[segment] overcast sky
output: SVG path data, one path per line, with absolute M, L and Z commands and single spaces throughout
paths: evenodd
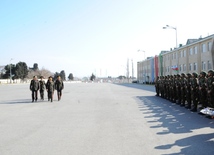
M 187 39 L 192 38 L 206 37 L 208 35 L 214 34 L 213 9 L 214 0 L 116 0 L 38 0 L 34 1 L 24 0 L 0 0 L 0 65 L 6 65 L 10 63 L 17 64 L 19 61 L 26 62 L 29 67 L 32 67 L 34 63 L 38 63 L 40 69 L 45 68 L 53 72 L 59 72 L 64 69 L 67 77 L 70 72 L 76 77 L 90 76 L 93 72 L 97 76 L 113 76 L 124 75 L 128 59 L 133 61 L 134 65 L 135 77 L 137 62 L 144 59 L 144 52 L 137 52 L 138 49 L 145 51 L 145 56 L 154 56 L 159 54 L 163 50 L 168 50 L 175 47 L 176 43 L 175 29 L 163 29 L 162 26 L 169 25 L 177 28 L 177 34 L 178 44 L 186 44 Z

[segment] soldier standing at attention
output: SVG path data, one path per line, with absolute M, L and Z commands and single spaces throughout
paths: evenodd
M 190 110 L 193 112 L 197 112 L 198 98 L 198 78 L 197 80 L 198 74 L 194 72 L 193 74 L 192 72 L 191 87 L 191 96 L 193 103 L 194 107 Z
M 189 73 L 187 73 L 187 76 L 185 82 L 185 88 L 186 86 L 185 91 L 186 89 L 186 95 L 187 107 L 185 108 L 190 109 L 191 109 L 191 102 L 192 104 L 191 97 L 191 74 Z
M 40 94 L 41 100 L 44 100 L 44 95 L 45 85 L 45 81 L 43 79 L 45 78 L 42 76 L 41 75 L 39 83 L 40 85 Z
M 37 78 L 37 76 L 34 76 L 30 83 L 30 89 L 32 92 L 32 101 L 33 103 L 35 99 L 36 102 L 38 98 L 39 82 Z
M 210 107 L 214 108 L 214 96 L 213 98 L 214 94 L 214 80 L 213 75 L 214 77 L 214 72 L 211 70 L 209 70 L 208 72 L 207 83 L 206 81 L 207 85 L 207 92 L 208 106 L 212 106 Z
M 185 106 L 186 96 L 185 84 L 186 76 L 183 72 L 181 75 L 180 83 L 181 89 L 181 105 L 179 106 Z
M 46 87 L 48 95 L 48 101 L 52 100 L 50 101 L 53 102 L 53 98 L 54 90 L 55 89 L 54 86 L 53 78 L 50 76 L 47 83 L 46 82 Z
M 207 97 L 206 84 L 206 73 L 205 72 L 201 72 L 200 74 L 199 83 L 199 100 L 200 102 L 198 103 L 202 104 L 202 108 L 206 108 L 207 106 L 207 99 L 206 101 Z
M 159 76 L 157 76 L 155 80 L 155 84 L 156 96 L 159 96 Z
M 55 82 L 55 88 L 57 91 L 58 102 L 60 100 L 62 95 L 62 91 L 64 88 L 64 86 L 63 81 L 62 81 L 60 76 L 57 76 L 57 80 Z

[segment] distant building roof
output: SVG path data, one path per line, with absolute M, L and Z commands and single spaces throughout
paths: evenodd
M 201 39 L 188 39 L 186 43 L 186 45 L 193 43 Z

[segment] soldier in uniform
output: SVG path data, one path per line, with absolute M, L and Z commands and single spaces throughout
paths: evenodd
M 30 89 L 32 92 L 32 102 L 37 101 L 38 97 L 38 91 L 40 87 L 39 86 L 39 82 L 37 78 L 37 76 L 34 76 L 30 83 Z
M 191 98 L 193 102 L 193 109 L 192 107 L 191 111 L 196 112 L 197 112 L 198 98 L 198 78 L 197 80 L 198 74 L 194 72 L 193 74 L 192 72 L 191 87 Z
M 186 91 L 186 95 L 187 107 L 185 108 L 190 109 L 191 109 L 191 102 L 192 104 L 191 97 L 191 74 L 189 73 L 187 73 L 187 76 L 185 80 L 185 91 L 186 89 L 185 93 Z
M 159 76 L 157 76 L 155 82 L 155 84 L 156 96 L 159 96 L 159 84 L 160 80 L 159 82 Z
M 55 88 L 57 91 L 58 102 L 61 98 L 62 94 L 62 92 L 63 88 L 64 90 L 64 85 L 63 81 L 62 81 L 60 76 L 57 76 L 57 80 L 55 82 Z
M 211 70 L 208 71 L 208 76 L 206 84 L 207 83 L 206 87 L 207 85 L 207 92 L 208 106 L 209 106 L 214 108 L 214 80 L 213 75 L 214 77 L 214 72 Z
M 181 104 L 181 89 L 180 76 L 178 73 L 177 75 L 176 78 L 177 76 L 176 81 L 176 89 L 177 99 L 176 103 L 179 104 Z
M 206 108 L 207 106 L 207 99 L 206 101 L 207 97 L 206 84 L 206 73 L 202 71 L 200 74 L 199 83 L 199 103 L 202 104 L 202 108 Z
M 48 95 L 48 101 L 52 100 L 50 101 L 53 102 L 53 96 L 55 88 L 54 85 L 55 87 L 52 76 L 50 76 L 47 83 L 46 82 L 46 87 Z
M 185 86 L 186 76 L 183 72 L 181 75 L 180 83 L 181 89 L 181 106 L 185 106 L 186 98 L 186 92 L 185 88 L 187 88 Z
M 44 77 L 42 76 L 41 75 L 39 83 L 40 85 L 40 94 L 41 100 L 44 100 L 44 93 L 46 85 L 45 84 Z

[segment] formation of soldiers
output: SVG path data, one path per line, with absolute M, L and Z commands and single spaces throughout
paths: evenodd
M 37 78 L 37 76 L 34 76 L 30 83 L 30 89 L 32 93 L 32 102 L 37 101 L 38 99 L 38 90 L 40 93 L 41 100 L 44 100 L 44 93 L 46 89 L 47 91 L 48 101 L 54 102 L 53 101 L 54 90 L 58 90 L 57 91 L 58 102 L 61 99 L 62 93 L 63 88 L 64 90 L 64 85 L 63 81 L 62 81 L 60 76 L 57 76 L 57 78 L 55 82 L 54 83 L 53 78 L 51 75 L 48 79 L 47 83 L 45 83 L 44 78 L 45 77 L 41 76 L 39 81 Z
M 178 104 L 187 108 L 196 113 L 199 108 L 199 104 L 201 109 L 203 109 L 209 107 L 214 108 L 214 71 L 209 69 L 208 73 L 207 73 L 203 71 L 198 74 L 195 72 L 191 74 L 190 73 L 184 74 L 185 73 L 180 74 L 164 76 L 157 77 L 156 80 L 155 84 L 156 92 L 156 96 L 159 96 L 172 102 Z

